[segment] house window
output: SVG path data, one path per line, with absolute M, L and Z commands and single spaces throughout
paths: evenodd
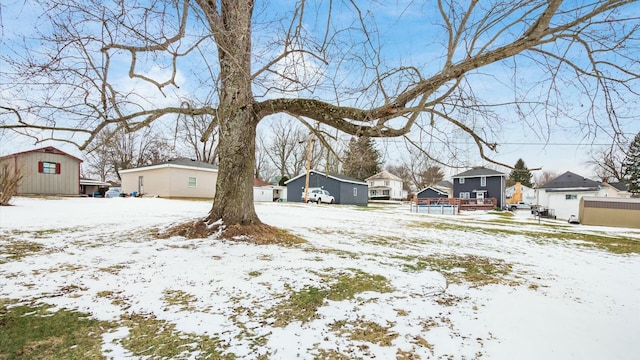
M 459 184 L 464 184 L 465 183 L 465 179 L 464 178 L 460 178 L 459 180 Z
M 48 174 L 60 174 L 61 172 L 61 163 L 47 162 L 42 161 L 38 163 L 38 171 L 39 173 Z
M 461 192 L 459 196 L 460 196 L 461 199 L 469 199 L 470 197 L 470 192 Z
M 482 176 L 480 180 L 481 180 L 481 185 L 482 187 L 486 187 L 486 176 Z
M 389 186 L 390 185 L 390 181 L 386 180 L 385 179 L 384 184 L 385 186 Z
M 355 186 L 353 189 L 353 196 L 356 197 L 357 197 L 357 189 Z
M 197 183 L 197 181 L 196 177 L 189 177 L 188 180 L 188 187 L 196 187 Z
M 374 181 L 369 181 L 369 186 L 373 187 L 374 185 Z
M 566 200 L 577 200 L 577 194 L 566 194 L 565 197 Z

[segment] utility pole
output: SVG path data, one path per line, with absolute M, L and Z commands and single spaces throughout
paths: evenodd
M 310 172 L 311 158 L 312 142 L 313 140 L 312 135 L 310 132 L 308 139 L 307 159 L 306 160 L 306 177 L 305 181 L 304 198 L 304 203 L 307 203 L 308 199 L 309 180 Z

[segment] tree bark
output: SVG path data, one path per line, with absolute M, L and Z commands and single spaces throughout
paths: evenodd
M 212 223 L 222 219 L 223 225 L 257 225 L 261 223 L 255 211 L 253 200 L 253 178 L 255 162 L 255 152 L 256 130 L 259 118 L 253 108 L 255 101 L 252 93 L 251 64 L 251 20 L 254 2 L 250 0 L 232 1 L 221 1 L 219 12 L 214 3 L 208 2 L 208 18 L 218 45 L 218 55 L 220 66 L 220 104 L 218 110 L 219 138 L 219 169 L 213 206 L 205 222 Z

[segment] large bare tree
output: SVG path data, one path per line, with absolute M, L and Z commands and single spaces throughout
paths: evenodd
M 581 125 L 588 130 L 620 131 L 617 115 L 628 116 L 638 96 L 638 3 L 628 0 L 563 1 L 559 0 L 430 1 L 386 4 L 381 2 L 296 1 L 286 10 L 280 2 L 245 0 L 153 0 L 149 1 L 41 0 L 39 23 L 22 29 L 36 29 L 36 33 L 7 35 L 9 27 L 5 27 L 1 69 L 3 81 L 0 127 L 32 134 L 35 129 L 48 137 L 76 142 L 83 149 L 112 123 L 132 133 L 169 116 L 208 116 L 217 123 L 219 174 L 213 206 L 206 220 L 212 222 L 222 219 L 225 224 L 260 224 L 254 208 L 251 189 L 255 162 L 256 127 L 260 121 L 274 114 L 287 114 L 305 122 L 322 124 L 353 136 L 384 137 L 405 136 L 411 132 L 446 133 L 471 141 L 482 158 L 489 159 L 496 144 L 500 118 L 508 117 L 528 124 L 544 135 L 558 121 L 564 126 Z M 179 100 L 204 87 L 215 88 L 216 98 L 209 104 L 199 105 Z M 412 39 L 410 46 L 403 47 L 399 37 Z M 511 89 L 510 95 L 501 95 L 498 87 Z M 188 82 L 188 74 L 197 74 L 197 81 Z M 201 137 L 206 139 L 213 127 Z

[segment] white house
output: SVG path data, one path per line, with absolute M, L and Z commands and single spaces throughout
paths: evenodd
M 253 193 L 253 197 L 255 202 L 265 202 L 282 201 L 286 201 L 286 187 L 282 186 L 274 185 L 270 183 L 262 181 L 258 179 L 254 179 Z
M 513 202 L 523 201 L 528 204 L 536 204 L 537 201 L 535 189 L 528 187 L 518 183 L 505 189 L 505 196 L 507 200 L 507 203 L 515 203 Z M 519 199 L 517 194 L 518 190 L 518 184 L 520 188 L 519 191 L 521 196 Z
M 605 186 L 601 183 L 584 177 L 571 172 L 566 172 L 536 189 L 537 203 L 544 207 L 554 210 L 557 218 L 562 219 L 567 219 L 572 215 L 578 216 L 579 212 L 580 199 L 586 196 L 591 197 L 605 197 L 610 196 L 610 188 Z
M 403 189 L 403 182 L 401 178 L 386 171 L 382 171 L 364 180 L 368 183 L 368 198 L 372 200 L 404 200 L 408 197 L 407 191 Z

